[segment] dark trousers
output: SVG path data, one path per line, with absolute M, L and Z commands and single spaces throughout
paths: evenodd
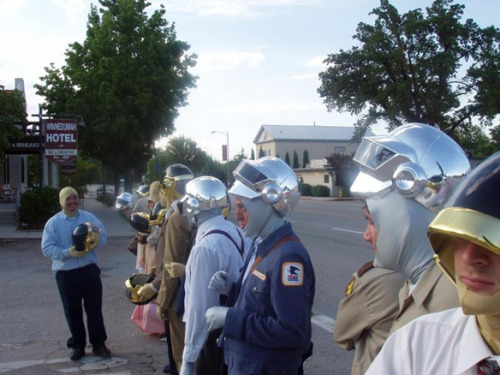
M 223 329 L 218 329 L 209 333 L 208 337 L 203 348 L 200 353 L 198 359 L 195 364 L 195 375 L 212 375 L 227 374 L 227 368 L 224 363 L 223 354 L 223 349 L 217 345 L 217 341 Z
M 87 324 L 90 343 L 94 346 L 103 345 L 107 338 L 102 315 L 102 284 L 100 276 L 101 271 L 97 265 L 92 264 L 85 267 L 67 271 L 58 271 L 56 274 L 56 279 L 64 310 L 67 322 L 72 336 L 68 340 L 67 344 L 69 348 L 78 347 L 85 347 L 86 343 L 86 334 L 83 316 L 82 301 L 87 318 Z
M 173 374 L 178 374 L 178 370 L 173 356 L 172 347 L 172 342 L 171 338 L 169 321 L 165 319 L 164 323 L 167 346 L 168 363 L 170 366 L 172 375 Z

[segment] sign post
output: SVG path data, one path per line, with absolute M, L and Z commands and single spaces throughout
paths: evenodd
M 54 163 L 61 165 L 67 164 L 76 159 L 77 155 L 78 141 L 78 126 L 76 120 L 58 119 L 45 120 L 45 154 L 47 158 Z

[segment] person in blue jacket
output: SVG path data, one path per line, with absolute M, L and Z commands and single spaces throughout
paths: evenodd
M 97 265 L 98 261 L 97 249 L 107 244 L 107 236 L 102 223 L 96 216 L 89 212 L 79 209 L 79 200 L 77 191 L 71 187 L 64 187 L 59 194 L 59 200 L 62 210 L 49 219 L 44 228 L 41 245 L 43 254 L 52 261 L 52 270 L 55 275 L 71 337 L 67 340 L 67 345 L 71 350 L 70 359 L 75 361 L 80 359 L 85 355 L 86 333 L 83 316 L 82 301 L 87 317 L 87 325 L 89 336 L 89 340 L 93 347 L 93 354 L 103 358 L 109 358 L 112 354 L 105 344 L 107 337 L 102 314 L 102 284 L 100 276 L 101 271 Z M 75 246 L 73 234 L 76 228 L 80 229 L 82 224 L 88 227 L 84 242 L 86 246 L 81 249 Z
M 254 243 L 237 283 L 231 283 L 223 270 L 215 273 L 208 288 L 229 297 L 226 306 L 216 306 L 207 310 L 206 317 L 209 330 L 223 328 L 224 359 L 230 375 L 273 374 L 301 374 L 303 358 L 311 348 L 311 314 L 315 291 L 315 275 L 309 255 L 285 217 L 297 205 L 300 195 L 298 181 L 292 169 L 279 158 L 265 157 L 255 161 L 243 160 L 233 173 L 236 181 L 229 192 L 232 197 L 241 197 L 248 214 L 248 221 L 243 231 Z

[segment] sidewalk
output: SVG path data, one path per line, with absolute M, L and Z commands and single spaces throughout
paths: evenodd
M 93 198 L 84 198 L 81 204 L 81 208 L 92 213 L 98 217 L 103 223 L 108 237 L 132 237 L 136 232 L 131 226 L 126 218 L 121 214 L 112 208 L 105 205 Z M 42 235 L 42 230 L 17 230 L 17 228 L 13 226 L 0 227 L 0 239 L 41 239 Z M 0 215 L 4 212 L 15 212 L 16 208 L 14 203 L 2 203 L 0 206 Z

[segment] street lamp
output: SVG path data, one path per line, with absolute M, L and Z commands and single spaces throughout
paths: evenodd
M 213 131 L 212 129 L 211 134 L 218 133 L 226 135 L 226 159 L 227 173 L 227 177 L 226 182 L 228 189 L 229 187 L 230 182 L 229 179 L 229 135 L 228 131 L 224 132 L 225 131 Z

